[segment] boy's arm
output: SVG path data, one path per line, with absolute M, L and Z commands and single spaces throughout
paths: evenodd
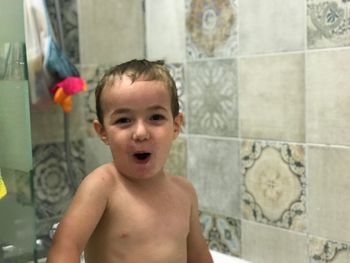
M 90 175 L 85 178 L 79 187 L 68 209 L 60 223 L 54 237 L 51 248 L 50 247 L 47 263 L 76 263 L 80 262 L 80 256 L 103 213 L 106 207 L 108 198 L 108 190 L 110 184 L 103 175 L 93 176 Z
M 206 242 L 202 234 L 202 227 L 200 223 L 199 218 L 198 202 L 196 193 L 193 187 L 191 186 L 192 207 L 191 211 L 190 230 L 189 234 L 187 238 L 187 263 L 197 263 L 199 262 L 204 263 L 213 263 L 213 261 Z

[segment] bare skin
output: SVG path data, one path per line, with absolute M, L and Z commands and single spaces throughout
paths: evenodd
M 79 188 L 55 235 L 47 263 L 60 263 L 79 262 L 80 255 L 84 250 L 86 263 L 133 263 L 137 262 L 158 263 L 213 263 L 205 241 L 202 236 L 202 230 L 199 222 L 197 198 L 192 185 L 184 178 L 165 174 L 163 168 L 173 140 L 178 136 L 182 120 L 182 114 L 172 118 L 169 94 L 164 84 L 158 81 L 137 81 L 132 83 L 126 78 L 117 82 L 113 88 L 105 91 L 104 124 L 95 122 L 95 129 L 103 141 L 110 146 L 114 162 L 98 168 L 85 178 Z M 135 158 L 141 152 L 148 152 L 146 159 Z

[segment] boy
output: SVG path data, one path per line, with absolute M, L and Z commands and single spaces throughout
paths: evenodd
M 183 177 L 171 176 L 164 172 L 163 168 L 169 153 L 172 142 L 179 135 L 184 116 L 180 112 L 175 84 L 167 69 L 161 63 L 144 60 L 133 60 L 117 66 L 108 71 L 98 84 L 96 91 L 96 104 L 97 118 L 94 122 L 94 127 L 103 142 L 110 147 L 113 159 L 113 163 L 103 165 L 95 170 L 83 180 L 68 210 L 60 223 L 49 252 L 48 263 L 61 263 L 78 262 L 83 249 L 86 263 L 187 263 L 213 263 L 203 236 L 198 216 L 198 207 L 196 193 L 191 184 Z

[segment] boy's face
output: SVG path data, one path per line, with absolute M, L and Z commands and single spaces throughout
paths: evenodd
M 125 176 L 131 179 L 148 179 L 160 174 L 168 156 L 172 142 L 179 134 L 182 121 L 182 113 L 174 118 L 171 111 L 170 92 L 162 81 L 148 81 L 138 80 L 132 83 L 128 77 L 123 76 L 123 78 L 116 80 L 113 86 L 104 90 L 101 96 L 102 107 L 104 116 L 104 122 L 103 126 L 97 121 L 94 122 L 94 126 L 97 132 L 105 143 L 109 145 L 116 166 L 121 175 Z

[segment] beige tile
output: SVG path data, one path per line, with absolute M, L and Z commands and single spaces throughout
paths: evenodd
M 114 64 L 135 58 L 144 58 L 144 53 L 145 40 L 144 33 L 144 20 L 142 8 L 142 0 L 131 1 L 127 0 L 78 0 L 79 31 L 80 51 L 80 60 L 82 64 Z
M 345 148 L 321 147 L 310 147 L 308 151 L 308 186 L 309 203 L 308 207 L 309 221 L 309 231 L 314 235 L 321 236 L 333 240 L 348 242 L 350 241 L 350 211 L 347 206 L 350 202 L 350 182 L 349 178 L 350 162 L 350 149 Z
M 307 238 L 305 234 L 298 233 L 267 226 L 266 225 L 253 223 L 243 220 L 242 223 L 242 258 L 243 258 L 255 263 L 308 263 L 308 255 Z
M 241 136 L 247 138 L 270 139 L 304 142 L 304 55 L 300 54 L 293 54 L 291 55 L 281 55 L 246 58 L 241 59 L 239 65 L 239 98 L 240 120 Z
M 155 60 L 163 59 L 169 63 L 179 62 L 183 62 L 185 58 L 185 0 L 179 0 L 175 1 L 171 0 L 146 0 L 146 42 L 146 54 L 148 59 Z
M 305 27 L 304 23 L 305 19 L 305 3 L 303 0 L 289 1 L 269 0 L 261 1 L 249 0 L 239 1 L 239 49 L 241 54 L 263 53 L 275 51 L 281 51 L 300 50 L 304 49 Z
M 350 59 L 350 50 L 338 50 L 336 51 L 326 51 L 309 53 L 306 58 L 306 76 L 307 80 L 306 97 L 306 141 L 314 143 L 337 144 L 350 145 L 350 124 L 349 120 L 350 112 L 350 94 L 349 89 L 350 77 L 348 63 Z

